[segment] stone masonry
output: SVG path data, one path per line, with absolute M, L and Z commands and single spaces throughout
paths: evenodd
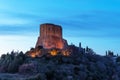
M 45 24 L 41 24 L 40 27 L 40 37 L 39 35 L 38 40 L 36 44 L 36 47 L 41 46 L 43 46 L 43 48 L 48 49 L 55 48 L 59 49 L 63 49 L 68 46 L 68 45 L 66 40 L 62 38 L 62 27 L 61 26 L 49 23 L 43 23 Z

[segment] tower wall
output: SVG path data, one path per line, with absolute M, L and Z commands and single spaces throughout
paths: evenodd
M 36 47 L 41 46 L 42 46 L 47 49 L 54 48 L 62 49 L 67 45 L 67 41 L 62 38 L 62 27 L 58 25 L 46 23 L 47 24 L 41 24 L 40 27 L 40 37 L 39 35 L 38 40 L 36 44 Z

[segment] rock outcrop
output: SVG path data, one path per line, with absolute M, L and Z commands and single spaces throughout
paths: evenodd
M 64 49 L 64 48 L 68 46 L 66 45 L 68 45 L 66 40 L 62 38 L 62 27 L 61 26 L 49 23 L 44 23 L 46 24 L 41 24 L 40 27 L 40 37 L 39 35 L 38 40 L 36 44 L 36 47 L 41 46 L 43 46 L 43 48 L 48 49 L 55 48 L 60 49 Z

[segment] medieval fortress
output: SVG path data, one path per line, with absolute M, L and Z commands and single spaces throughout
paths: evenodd
M 41 56 L 46 54 L 50 56 L 54 56 L 58 54 L 60 54 L 64 56 L 68 56 L 73 53 L 76 53 L 80 51 L 81 53 L 85 51 L 84 50 L 81 46 L 81 42 L 79 45 L 79 47 L 77 47 L 73 45 L 68 45 L 67 40 L 63 39 L 62 32 L 62 27 L 59 25 L 57 25 L 49 23 L 43 23 L 45 24 L 41 24 L 40 27 L 40 33 L 38 39 L 36 43 L 35 48 L 33 48 L 29 51 L 27 53 L 28 56 L 35 57 L 41 57 Z
M 45 24 L 41 24 L 40 27 L 40 37 L 39 35 L 38 40 L 36 44 L 36 47 L 41 46 L 43 46 L 43 48 L 48 49 L 55 48 L 59 49 L 63 49 L 64 48 L 68 46 L 66 45 L 68 45 L 66 40 L 62 38 L 62 27 L 58 25 L 47 23 Z

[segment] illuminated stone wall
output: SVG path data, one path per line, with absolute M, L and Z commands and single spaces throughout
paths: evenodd
M 41 24 L 40 27 L 40 37 L 39 35 L 38 40 L 36 44 L 36 47 L 41 46 L 42 46 L 46 49 L 56 48 L 61 49 L 65 48 L 68 44 L 67 45 L 67 41 L 62 38 L 62 27 L 58 25 L 47 23 L 45 24 Z

